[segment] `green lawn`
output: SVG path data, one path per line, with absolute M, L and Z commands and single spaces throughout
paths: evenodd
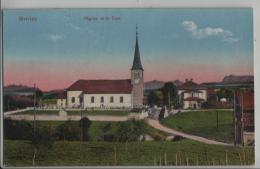
M 129 115 L 130 112 L 126 111 L 121 111 L 105 110 L 102 111 L 94 110 L 93 111 L 89 110 L 87 111 L 85 110 L 81 111 L 67 111 L 68 115 L 81 115 L 81 113 L 84 115 L 112 115 L 121 116 L 125 116 Z
M 129 115 L 130 112 L 126 111 L 120 111 L 104 110 L 100 111 L 96 110 L 91 111 L 91 110 L 86 111 L 88 110 L 79 111 L 75 110 L 76 111 L 67 111 L 68 115 L 81 115 L 81 113 L 84 115 L 110 115 L 121 116 L 125 116 Z M 36 114 L 39 115 L 59 115 L 59 110 L 52 111 L 48 110 L 36 110 Z M 34 111 L 32 110 L 26 110 L 28 111 L 19 112 L 15 114 L 19 115 L 17 114 L 22 115 L 29 114 L 33 115 L 34 113 Z
M 57 110 L 51 110 L 53 111 L 47 110 L 36 110 L 36 115 L 58 115 L 59 113 L 59 111 Z M 33 115 L 34 114 L 34 110 L 28 110 L 26 111 L 15 113 L 17 115 Z
M 115 134 L 120 123 L 124 123 L 122 122 L 108 122 L 96 121 L 92 121 L 89 130 L 89 134 L 92 141 L 102 141 L 103 139 L 103 134 L 104 134 L 102 130 L 103 127 L 110 123 L 111 124 L 111 128 L 110 129 L 106 134 Z M 149 135 L 156 140 L 164 140 L 169 134 L 158 130 L 151 127 L 152 126 L 147 125 L 147 134 Z M 57 126 L 62 124 L 66 122 L 64 121 L 38 121 L 37 120 L 36 125 L 38 124 L 42 126 L 49 126 L 56 128 Z M 71 121 L 74 123 L 79 123 L 79 121 Z M 30 122 L 33 124 L 33 121 Z
M 233 111 L 215 110 L 211 110 L 213 111 L 194 111 L 181 113 L 175 114 L 177 115 L 170 116 L 162 120 L 161 121 L 162 124 L 171 128 L 193 134 L 217 140 L 226 142 L 233 143 L 234 137 L 233 116 Z M 217 125 L 217 111 L 218 113 L 218 128 Z
M 121 165 L 125 166 L 142 165 L 142 166 L 146 165 L 150 166 L 163 164 L 172 165 L 184 165 L 250 165 L 254 164 L 254 148 L 244 148 L 224 146 L 208 145 L 185 139 L 184 140 L 173 142 L 166 141 L 162 142 L 132 142 L 124 143 L 102 142 L 77 142 L 59 141 L 55 142 L 52 148 L 48 150 L 39 150 L 36 159 L 36 165 L 43 166 L 96 166 Z M 33 148 L 29 141 L 6 140 L 4 143 L 4 162 L 5 166 L 32 166 Z

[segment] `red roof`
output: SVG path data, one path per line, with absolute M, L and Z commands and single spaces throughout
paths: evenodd
M 194 82 L 190 80 L 188 81 L 186 81 L 186 82 L 177 88 L 180 90 L 192 90 L 205 89 L 205 87 L 197 84 L 197 83 Z
M 125 79 L 123 80 L 79 80 L 72 84 L 67 90 L 72 91 L 83 91 L 84 93 L 93 94 L 127 94 L 131 93 L 132 89 L 131 80 L 129 79 Z
M 187 97 L 189 98 L 185 98 L 184 101 L 202 101 L 205 100 L 197 97 Z

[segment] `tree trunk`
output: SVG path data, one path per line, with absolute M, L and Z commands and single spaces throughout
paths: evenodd
M 37 150 L 38 149 L 34 148 L 34 153 L 32 161 L 32 165 L 35 166 L 35 161 Z

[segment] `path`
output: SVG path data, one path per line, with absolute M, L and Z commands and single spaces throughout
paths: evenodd
M 159 121 L 151 119 L 148 118 L 147 121 L 148 124 L 153 127 L 159 130 L 169 133 L 172 133 L 170 134 L 181 136 L 185 138 L 197 141 L 208 144 L 223 145 L 230 146 L 234 146 L 231 144 L 220 142 L 213 140 L 208 139 L 203 137 L 192 135 L 178 131 L 175 130 L 164 126 L 159 123 Z

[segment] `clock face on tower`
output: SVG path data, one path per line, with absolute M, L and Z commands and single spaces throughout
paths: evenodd
M 140 77 L 139 72 L 135 72 L 134 75 L 134 82 L 135 84 L 139 83 L 139 81 Z

